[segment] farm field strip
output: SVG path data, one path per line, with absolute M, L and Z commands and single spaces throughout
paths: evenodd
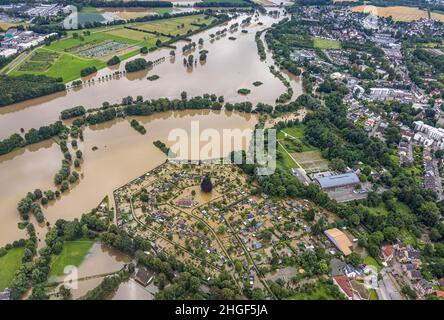
M 423 18 L 428 19 L 430 14 L 425 10 L 418 8 L 402 6 L 394 6 L 382 7 L 366 5 L 362 5 L 351 8 L 353 12 L 370 12 L 379 16 L 386 17 L 390 16 L 396 21 L 405 21 L 409 22 L 415 20 Z M 431 18 L 444 22 L 444 14 L 435 12 L 430 12 Z

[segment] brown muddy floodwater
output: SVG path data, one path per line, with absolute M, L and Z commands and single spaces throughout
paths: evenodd
M 255 32 L 269 27 L 283 18 L 283 13 L 278 17 L 273 17 L 266 15 L 260 15 L 258 19 L 253 18 L 251 24 L 228 33 L 224 36 L 211 40 L 210 35 L 235 23 L 239 23 L 248 16 L 243 15 L 225 24 L 192 36 L 192 40 L 197 43 L 199 38 L 204 38 L 203 47 L 197 46 L 193 54 L 197 59 L 200 50 L 208 50 L 207 61 L 202 64 L 198 62 L 193 68 L 184 67 L 182 49 L 185 42 L 177 43 L 176 56 L 173 60 L 169 56 L 170 49 L 161 49 L 143 56 L 148 60 L 155 60 L 162 57 L 166 57 L 165 61 L 156 65 L 152 69 L 107 80 L 99 81 L 99 77 L 112 74 L 116 69 L 104 69 L 94 76 L 94 84 L 87 84 L 82 87 L 0 108 L 0 140 L 19 131 L 20 128 L 29 129 L 52 123 L 59 119 L 62 110 L 78 105 L 82 105 L 88 108 L 101 106 L 102 102 L 107 101 L 113 103 L 121 102 L 122 98 L 129 95 L 135 97 L 140 95 L 146 98 L 159 98 L 163 97 L 178 98 L 182 91 L 186 91 L 189 97 L 208 93 L 212 93 L 224 96 L 226 102 L 250 101 L 254 104 L 261 102 L 274 104 L 277 97 L 286 90 L 282 82 L 270 73 L 269 67 L 273 62 L 269 59 L 260 62 L 255 41 Z M 291 77 L 290 81 L 294 91 L 293 99 L 302 93 L 301 84 L 299 78 Z M 239 88 L 248 88 L 252 92 L 246 96 L 236 93 Z M 158 74 L 161 78 L 153 82 L 146 79 L 147 75 Z M 256 81 L 261 81 L 263 85 L 256 87 L 251 84 Z M 124 62 L 117 69 L 124 70 Z M 246 29 L 249 33 L 241 33 L 242 29 Z M 228 40 L 232 36 L 237 40 Z
M 198 121 L 200 131 L 211 128 L 221 132 L 225 129 L 252 129 L 257 122 L 255 115 L 223 111 L 181 111 L 179 112 L 166 112 L 151 116 L 137 118 L 148 132 L 143 136 L 130 126 L 130 119 L 122 119 L 84 129 L 84 142 L 79 144 L 79 149 L 83 151 L 84 159 L 82 165 L 80 182 L 58 200 L 42 207 L 46 218 L 52 225 L 59 218 L 71 220 L 96 207 L 106 195 L 112 195 L 113 190 L 166 161 L 166 156 L 153 145 L 153 141 L 160 140 L 169 145 L 174 143 L 166 141 L 172 129 L 182 129 L 191 135 L 191 121 Z M 16 228 L 20 218 L 16 208 L 17 202 L 29 192 L 39 187 L 43 190 L 54 189 L 53 178 L 61 165 L 62 153 L 56 143 L 48 142 L 44 144 L 38 144 L 29 149 L 15 152 L 0 157 L 0 205 L 1 209 L 0 246 L 25 236 L 25 233 Z M 41 225 L 36 230 L 42 242 L 47 228 Z M 210 158 L 226 156 L 215 152 Z M 249 139 L 246 139 L 240 148 L 245 148 Z M 91 151 L 94 146 L 99 148 L 95 151 Z
M 53 187 L 53 183 L 51 177 L 55 174 L 57 166 L 60 166 L 63 156 L 58 145 L 51 140 L 32 145 L 24 149 L 18 150 L 6 155 L 0 156 L 0 214 L 1 218 L 0 229 L 0 247 L 10 242 L 18 239 L 27 237 L 26 232 L 21 230 L 16 226 L 19 221 L 19 214 L 15 208 L 17 203 L 28 191 L 32 191 L 39 187 L 43 190 L 47 190 Z
M 119 287 L 116 292 L 111 295 L 110 299 L 115 300 L 153 300 L 155 294 L 158 290 L 156 286 L 152 282 L 146 287 L 144 287 L 139 284 L 132 278 L 127 281 L 122 283 Z
M 269 27 L 284 16 L 276 18 L 262 14 L 259 19 L 253 18 L 251 24 L 212 41 L 210 35 L 236 22 L 240 24 L 247 16 L 243 15 L 225 25 L 214 28 L 193 36 L 192 41 L 204 38 L 204 45 L 192 53 L 197 57 L 200 49 L 209 51 L 206 63 L 199 63 L 191 69 L 183 66 L 182 43 L 177 44 L 176 59 L 169 59 L 169 49 L 158 50 L 145 56 L 150 61 L 166 56 L 165 62 L 156 65 L 150 70 L 99 82 L 98 77 L 111 74 L 115 69 L 103 69 L 95 77 L 94 84 L 9 106 L 0 108 L 0 140 L 23 129 L 37 128 L 57 121 L 62 110 L 81 104 L 87 108 L 100 106 L 104 101 L 116 103 L 126 96 L 142 96 L 146 99 L 164 97 L 179 98 L 182 91 L 187 91 L 189 97 L 209 93 L 224 96 L 227 102 L 250 101 L 254 104 L 258 102 L 274 104 L 276 98 L 287 90 L 285 86 L 269 72 L 269 66 L 274 63 L 269 52 L 266 61 L 260 61 L 254 37 L 256 32 Z M 253 129 L 258 120 L 256 115 L 222 111 L 199 111 L 164 112 L 152 116 L 135 118 L 148 130 L 143 136 L 130 126 L 131 118 L 117 120 L 84 129 L 84 141 L 78 144 L 83 153 L 80 181 L 59 199 L 43 207 L 43 211 L 48 222 L 53 225 L 57 219 L 71 220 L 96 207 L 106 195 L 112 197 L 112 191 L 166 161 L 166 156 L 152 144 L 157 139 L 171 146 L 176 143 L 167 139 L 173 129 L 186 133 L 192 159 L 218 158 L 233 150 L 245 149 L 251 137 L 241 130 Z M 0 247 L 15 240 L 26 237 L 26 233 L 17 227 L 20 217 L 16 209 L 17 203 L 28 191 L 55 189 L 52 178 L 60 168 L 63 155 L 54 139 L 36 144 L 0 157 Z M 127 257 L 97 243 L 79 268 L 79 277 L 102 274 L 118 270 L 129 261 Z M 230 146 L 227 139 L 215 144 L 224 147 L 209 154 L 198 155 L 192 146 L 204 146 L 207 142 L 194 140 L 206 129 L 212 129 L 223 136 L 224 129 L 239 129 L 235 136 L 245 137 L 240 145 Z M 144 289 L 131 279 L 121 285 L 110 299 L 152 299 L 156 289 L 153 284 Z M 78 282 L 78 290 L 73 290 L 73 297 L 78 299 L 100 283 L 103 276 Z M 293 100 L 302 93 L 300 79 L 284 73 L 289 80 L 294 91 Z M 42 247 L 47 229 L 42 223 L 36 230 Z M 247 88 L 252 91 L 247 97 L 236 93 L 239 88 Z M 153 81 L 146 80 L 147 75 L 159 74 L 160 79 Z M 257 80 L 264 84 L 257 88 L 251 84 Z M 196 133 L 192 128 L 192 124 L 200 126 Z M 246 29 L 249 33 L 242 33 L 241 29 Z M 231 35 L 237 40 L 228 40 Z M 31 221 L 37 225 L 31 214 Z M 123 69 L 123 64 L 117 68 Z
M 116 272 L 122 269 L 125 264 L 129 263 L 132 260 L 126 255 L 117 250 L 108 247 L 99 243 L 95 243 L 84 260 L 77 269 L 77 276 L 79 280 L 76 284 L 73 284 L 71 291 L 73 299 L 77 299 L 85 295 L 90 290 L 96 287 L 103 279 L 105 274 Z M 64 281 L 64 276 L 51 278 L 50 281 Z

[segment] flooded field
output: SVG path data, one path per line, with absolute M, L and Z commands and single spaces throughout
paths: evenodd
M 181 112 L 167 112 L 147 117 L 137 117 L 138 121 L 147 129 L 147 135 L 141 135 L 130 126 L 129 119 L 122 119 L 85 129 L 84 134 L 85 141 L 78 146 L 84 156 L 80 182 L 67 192 L 57 201 L 43 207 L 44 215 L 51 224 L 60 218 L 69 220 L 75 218 L 97 206 L 105 196 L 111 194 L 113 190 L 164 162 L 167 157 L 153 145 L 153 141 L 160 140 L 170 145 L 167 140 L 171 129 L 182 129 L 191 134 L 191 121 L 197 121 L 201 131 L 207 128 L 213 128 L 222 133 L 223 129 L 252 129 L 257 121 L 256 116 L 249 114 L 242 114 L 223 111 L 183 111 Z M 17 203 L 29 191 L 39 188 L 46 190 L 53 187 L 53 177 L 61 165 L 62 153 L 56 143 L 48 142 L 36 145 L 29 149 L 19 151 L 0 157 L 0 196 L 2 224 L 0 226 L 0 246 L 26 235 L 16 227 L 20 219 L 16 207 Z M 42 240 L 47 227 L 42 226 L 36 230 Z M 94 146 L 98 148 L 95 152 L 91 150 Z M 213 153 L 212 157 L 221 156 Z
M 139 284 L 133 279 L 129 279 L 127 282 L 123 282 L 119 287 L 115 293 L 109 299 L 116 300 L 151 300 L 154 298 L 154 294 L 159 290 L 157 288 L 152 282 L 145 288 Z
M 0 157 L 0 199 L 1 209 L 0 246 L 15 240 L 26 237 L 26 232 L 18 229 L 17 224 L 20 220 L 19 214 L 16 210 L 16 203 L 29 191 L 33 191 L 37 188 L 44 190 L 53 187 L 52 178 L 61 162 L 63 155 L 60 150 L 58 145 L 50 141 L 45 141 Z
M 224 96 L 226 102 L 235 102 L 248 100 L 254 103 L 261 102 L 274 104 L 276 98 L 286 90 L 285 86 L 269 72 L 270 61 L 260 61 L 257 52 L 257 48 L 254 38 L 256 31 L 262 30 L 284 17 L 282 15 L 278 18 L 267 16 L 260 16 L 258 21 L 253 20 L 250 25 L 245 27 L 248 33 L 242 33 L 240 28 L 236 31 L 218 39 L 211 40 L 210 35 L 226 27 L 227 25 L 214 28 L 193 36 L 192 40 L 197 43 L 199 38 L 204 38 L 204 45 L 197 47 L 193 53 L 196 58 L 200 50 L 208 50 L 207 61 L 190 68 L 184 67 L 183 60 L 182 48 L 185 43 L 177 43 L 176 58 L 169 58 L 170 49 L 161 49 L 144 56 L 147 60 L 155 60 L 162 57 L 166 57 L 165 62 L 154 66 L 152 70 L 147 70 L 108 80 L 98 81 L 99 77 L 112 74 L 116 69 L 102 69 L 95 77 L 94 84 L 86 84 L 83 88 L 71 89 L 66 92 L 59 93 L 0 108 L 0 140 L 21 129 L 37 128 L 42 125 L 51 123 L 57 120 L 62 110 L 78 105 L 82 105 L 88 108 L 100 106 L 104 100 L 113 103 L 120 102 L 123 97 L 130 95 L 134 97 L 140 95 L 146 98 L 158 98 L 162 97 L 179 98 L 181 91 L 186 91 L 189 97 L 206 93 L 213 93 Z M 302 93 L 301 84 L 299 78 L 293 77 L 289 79 L 293 88 L 295 98 Z M 247 88 L 251 90 L 250 94 L 246 96 L 236 93 L 239 88 Z M 237 19 L 229 22 L 228 26 L 235 23 L 239 23 L 248 16 L 242 15 Z M 161 78 L 155 81 L 149 81 L 145 77 L 156 74 Z M 256 81 L 260 81 L 264 84 L 256 88 L 251 84 Z M 232 35 L 237 40 L 228 40 Z M 124 69 L 123 63 L 117 68 Z M 263 25 L 257 23 L 262 21 Z
M 114 249 L 108 247 L 99 243 L 95 243 L 88 254 L 78 268 L 77 272 L 78 280 L 76 288 L 74 284 L 71 291 L 73 299 L 77 299 L 85 295 L 90 290 L 96 287 L 103 279 L 103 275 L 110 273 L 119 271 L 126 264 L 130 262 L 130 258 L 126 255 Z M 64 279 L 63 276 L 50 279 L 55 281 L 59 281 Z

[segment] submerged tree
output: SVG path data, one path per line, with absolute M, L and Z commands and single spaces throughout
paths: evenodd
M 201 189 L 202 191 L 207 193 L 211 192 L 213 187 L 212 184 L 211 180 L 209 176 L 205 176 L 202 181 L 201 184 Z

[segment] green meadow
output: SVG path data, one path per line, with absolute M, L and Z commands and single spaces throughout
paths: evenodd
M 22 262 L 23 252 L 24 254 L 24 248 L 13 248 L 8 251 L 6 255 L 0 258 L 0 291 L 2 291 L 9 286 L 13 278 L 15 273 L 19 268 Z
M 84 240 L 77 241 L 73 241 L 65 242 L 61 253 L 53 258 L 50 268 L 50 276 L 60 276 L 64 274 L 64 268 L 67 266 L 72 265 L 77 267 L 81 264 L 95 242 L 96 241 Z

